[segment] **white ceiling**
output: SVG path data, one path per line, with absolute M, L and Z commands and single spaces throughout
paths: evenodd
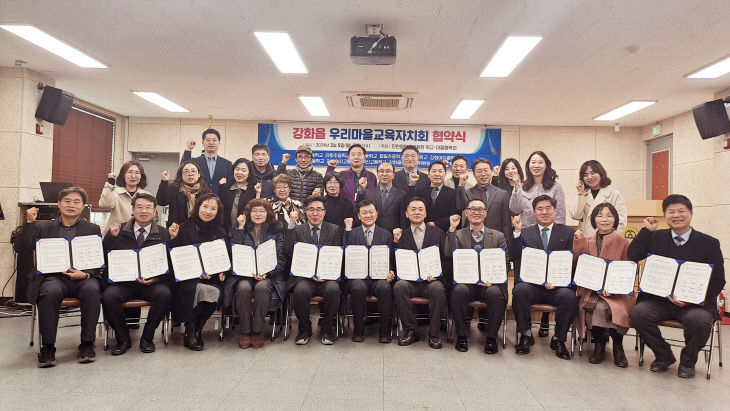
M 261 1 L 211 0 L 122 1 L 114 0 L 70 1 L 0 0 L 0 23 L 33 24 L 110 66 L 105 70 L 82 69 L 0 29 L 0 66 L 12 66 L 17 58 L 27 61 L 26 67 L 56 78 L 56 85 L 88 101 L 127 116 L 208 117 L 259 120 L 309 120 L 416 123 L 466 123 L 504 125 L 606 125 L 591 119 L 630 100 L 658 100 L 656 105 L 618 121 L 625 126 L 643 126 L 684 111 L 713 97 L 713 93 L 730 86 L 730 74 L 715 80 L 687 80 L 683 75 L 730 55 L 730 4 L 725 0 L 612 0 L 608 1 L 552 0 L 459 1 L 455 0 L 377 0 Z M 349 38 L 354 35 L 364 35 L 364 24 L 384 24 L 384 32 L 397 37 L 397 64 L 390 66 L 357 66 L 349 61 Z M 542 35 L 544 39 L 508 78 L 479 78 L 479 74 L 507 35 Z M 302 75 L 281 75 L 252 34 L 259 30 L 288 30 L 310 73 Z M 416 92 L 413 108 L 394 112 L 359 111 L 346 106 L 343 90 Z M 130 94 L 131 90 L 156 91 L 191 111 L 182 115 L 169 113 Z M 296 97 L 303 94 L 322 95 L 332 116 L 328 118 L 311 118 Z M 484 98 L 486 102 L 469 121 L 448 119 L 461 98 Z

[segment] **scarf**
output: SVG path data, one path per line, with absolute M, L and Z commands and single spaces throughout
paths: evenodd
M 188 216 L 190 216 L 190 213 L 193 209 L 195 204 L 196 196 L 199 192 L 200 188 L 200 183 L 198 182 L 190 186 L 189 184 L 183 183 L 179 186 L 179 190 L 187 199 L 187 204 Z
M 291 199 L 292 198 L 288 198 L 283 201 L 275 199 L 272 205 L 275 214 L 279 215 L 279 214 L 283 215 L 285 221 L 288 223 L 298 224 L 298 221 L 290 221 L 289 214 L 296 208 L 299 213 L 299 221 L 304 221 L 304 214 L 301 206 L 299 202 Z

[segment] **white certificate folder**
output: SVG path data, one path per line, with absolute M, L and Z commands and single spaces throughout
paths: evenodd
M 707 288 L 709 284 L 713 265 L 709 264 L 678 260 L 653 254 L 649 254 L 646 260 L 639 285 L 639 291 L 663 297 L 674 296 L 677 300 L 693 304 L 704 305 Z
M 176 247 L 168 249 L 170 256 L 176 281 L 182 281 L 200 277 L 204 274 L 211 275 L 225 272 L 231 269 L 231 262 L 229 257 L 225 240 L 221 238 L 216 240 L 197 244 Z
M 169 267 L 167 257 L 166 243 L 162 243 L 140 249 L 124 250 L 109 250 L 107 253 L 108 263 L 108 282 L 135 281 L 137 278 L 148 279 L 169 273 Z
M 608 260 L 582 253 L 578 257 L 573 283 L 574 284 L 584 288 L 599 292 L 605 291 L 610 294 L 623 295 L 633 295 L 636 278 L 637 264 L 632 261 Z
M 301 242 L 295 242 L 293 251 L 290 275 L 295 276 L 309 278 L 315 278 L 323 280 L 341 280 L 341 275 L 344 246 L 323 246 Z
M 505 284 L 508 282 L 507 277 L 506 250 L 504 248 L 491 248 L 487 249 L 453 249 L 453 283 L 480 284 Z
M 441 264 L 440 251 L 438 244 L 419 250 L 395 249 L 395 253 L 397 276 L 398 279 L 421 282 L 426 280 L 429 276 L 435 278 L 443 275 Z
M 79 270 L 86 270 L 106 267 L 102 243 L 102 237 L 100 233 L 94 235 L 80 236 L 69 238 L 54 238 L 36 239 L 36 270 L 37 274 L 44 274 L 64 272 L 71 268 Z
M 572 281 L 572 259 L 573 253 L 571 250 L 545 251 L 540 249 L 523 246 L 520 263 L 520 281 L 541 285 L 548 283 L 557 287 L 566 287 L 571 285 Z
M 387 245 L 374 245 L 370 246 L 362 245 L 347 245 L 344 252 L 345 258 L 345 268 L 344 275 L 345 279 L 387 279 L 390 268 L 390 247 Z

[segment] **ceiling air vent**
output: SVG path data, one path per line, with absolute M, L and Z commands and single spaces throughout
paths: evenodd
M 346 99 L 348 106 L 365 110 L 398 110 L 410 108 L 412 105 L 414 93 L 366 93 L 346 93 Z

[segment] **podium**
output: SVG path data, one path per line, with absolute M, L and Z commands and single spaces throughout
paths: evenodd
M 658 222 L 658 229 L 663 229 L 668 228 L 664 216 L 662 209 L 662 200 L 634 200 L 632 201 L 627 201 L 627 226 L 622 234 L 627 239 L 631 241 L 635 238 L 638 233 L 644 226 L 643 220 L 648 217 L 655 217 Z

